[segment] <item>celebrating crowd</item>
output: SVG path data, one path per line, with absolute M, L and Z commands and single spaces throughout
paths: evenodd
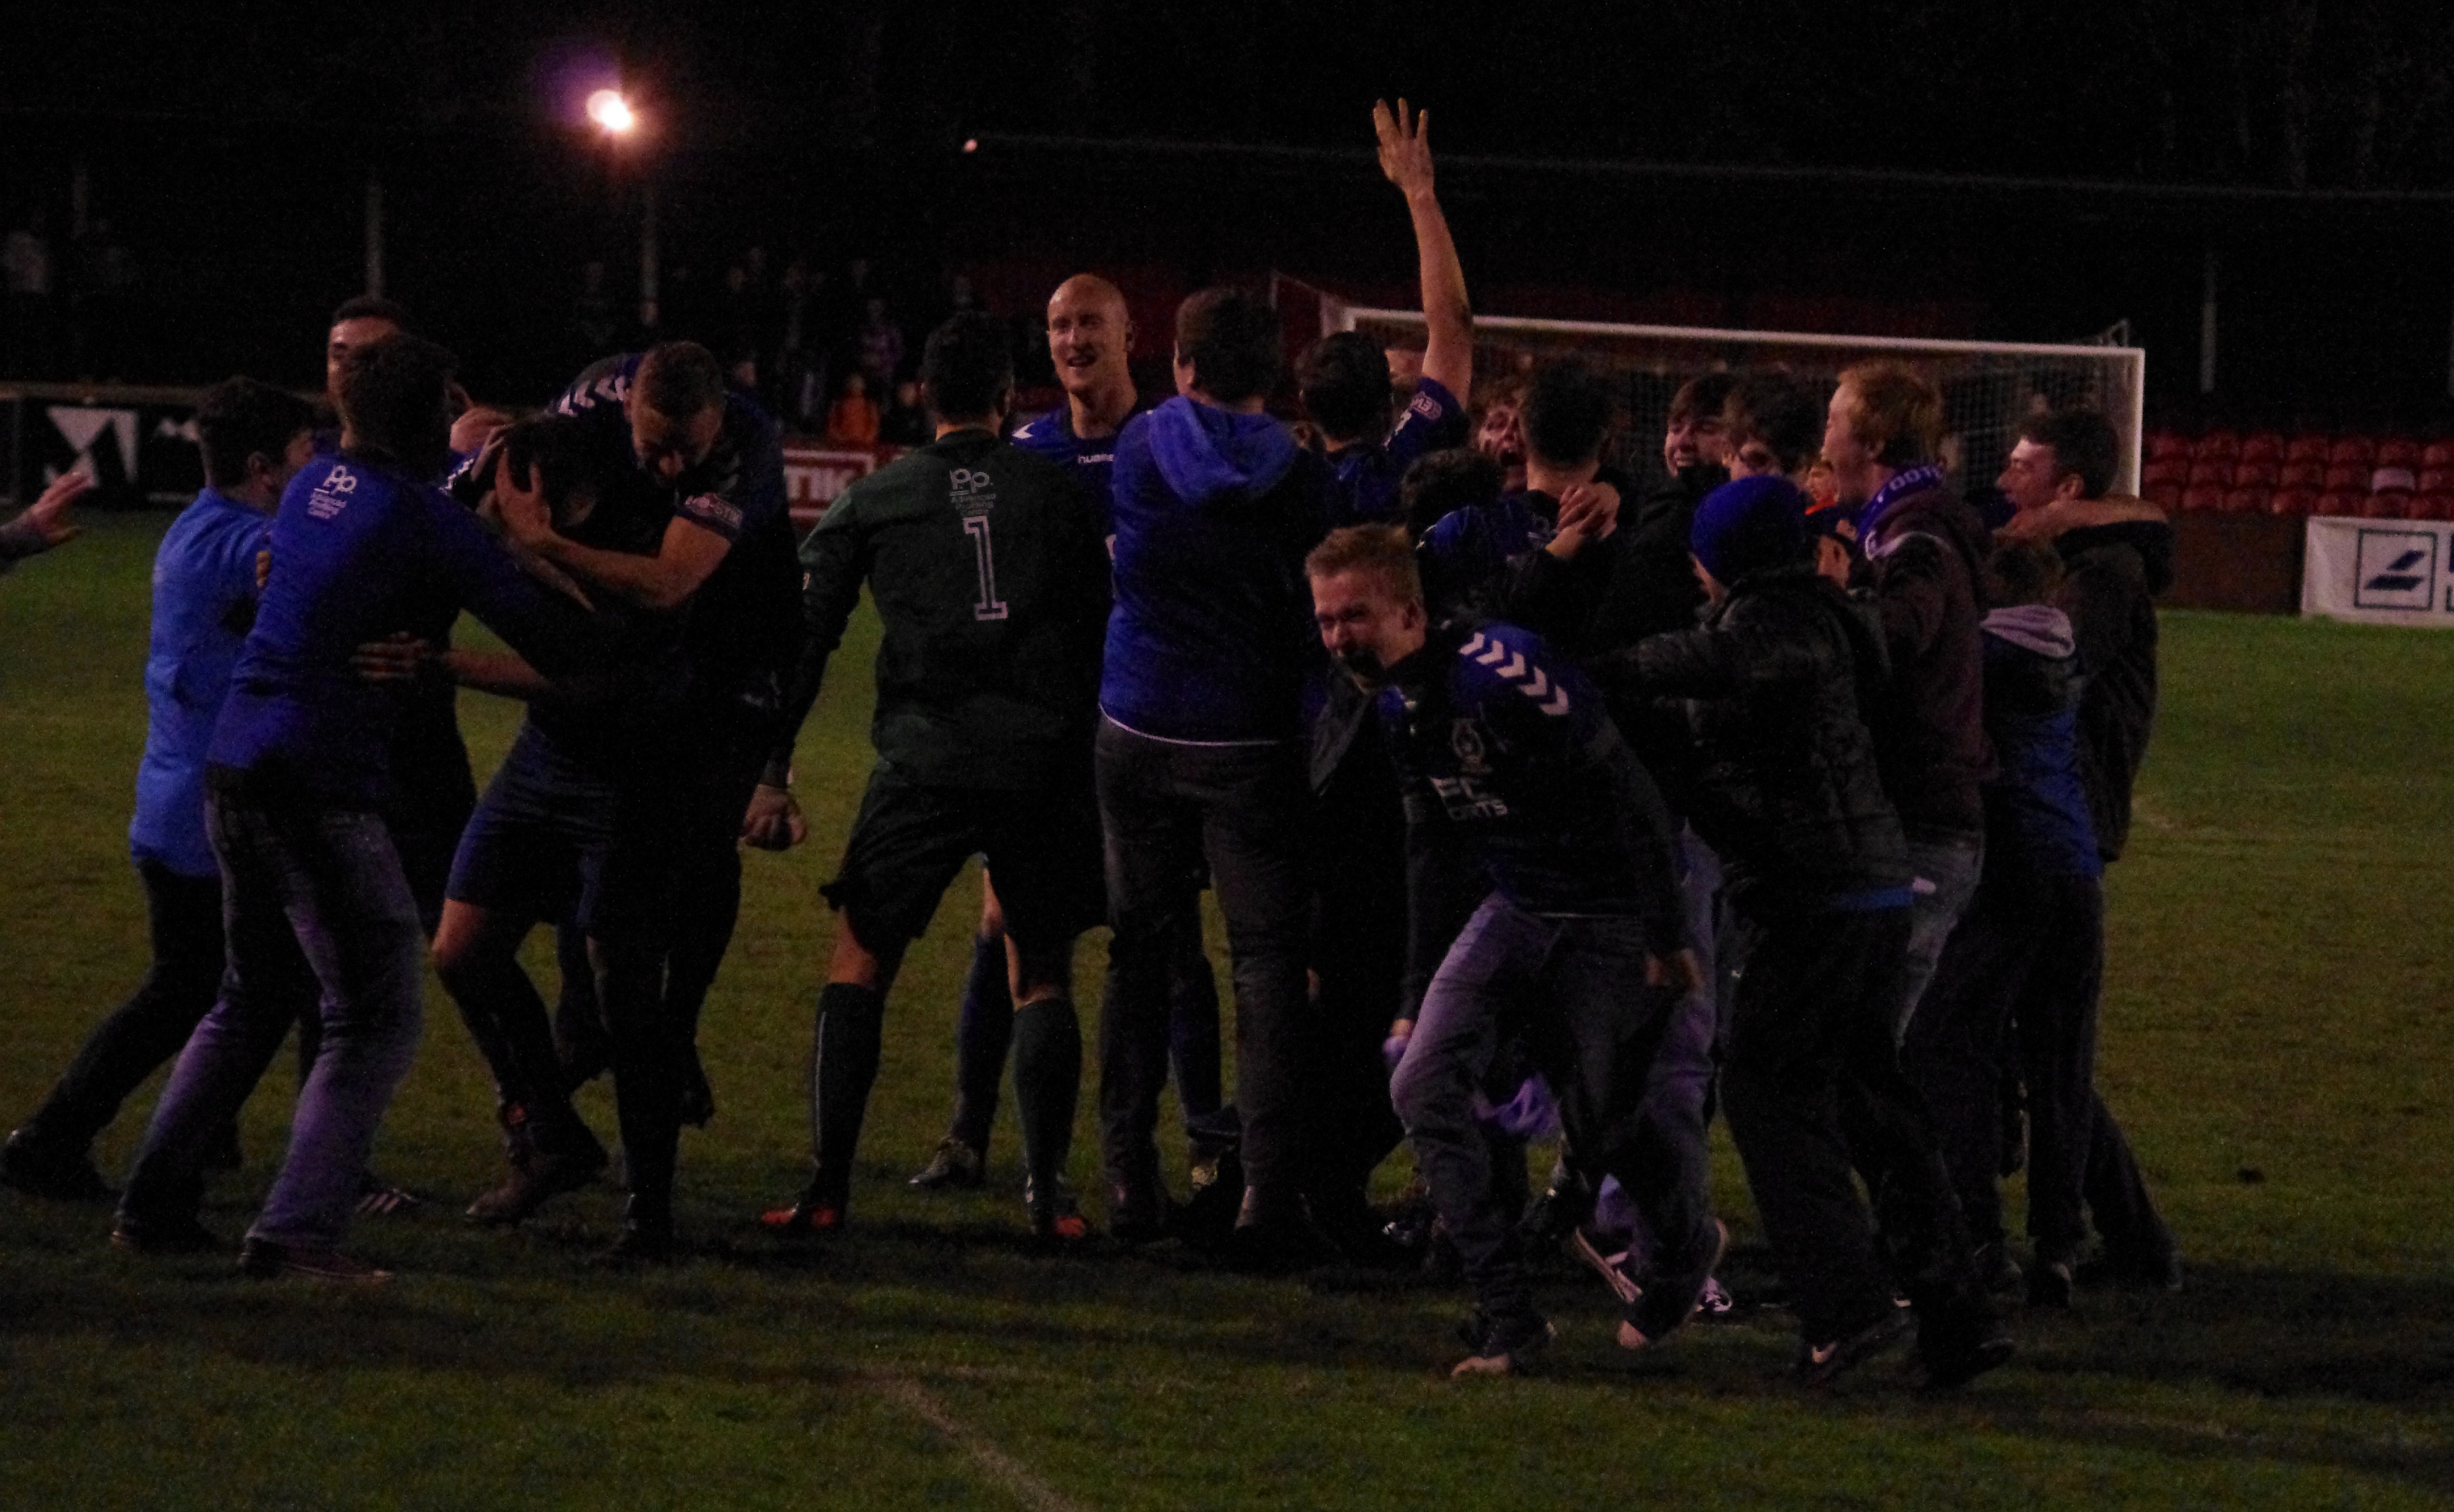
M 417 1048 L 430 958 L 493 1077 L 507 1163 L 468 1217 L 506 1226 L 600 1177 L 612 1160 L 572 1094 L 610 1071 L 628 1207 L 614 1260 L 672 1259 L 679 1131 L 714 1114 L 696 1027 L 741 900 L 740 844 L 782 850 L 809 837 L 794 790 L 794 746 L 864 590 L 879 617 L 873 771 L 827 897 L 837 923 L 812 1034 L 810 1176 L 758 1222 L 779 1243 L 819 1242 L 850 1221 L 887 999 L 903 958 L 971 857 L 986 862 L 947 1133 L 914 1186 L 976 1185 L 1010 1061 L 1032 1234 L 1065 1252 L 1096 1237 L 1066 1178 L 1085 1058 L 1072 971 L 1078 936 L 1110 929 L 1094 1052 L 1104 1229 L 1116 1245 L 1181 1242 L 1245 1269 L 1453 1262 L 1474 1295 L 1458 1375 L 1533 1369 L 1551 1337 L 1528 1268 L 1549 1251 L 1586 1264 L 1621 1303 L 1620 1345 L 1644 1351 L 1731 1303 L 1707 1175 L 1707 1124 L 1725 1115 L 1800 1342 L 1798 1375 L 1822 1383 L 1912 1335 L 1919 1379 L 1954 1386 L 2011 1356 L 2005 1299 L 2066 1307 L 2082 1284 L 2179 1285 L 2175 1244 L 2093 1079 L 2106 862 L 2119 856 L 2156 700 L 2156 614 L 2171 536 L 2154 510 L 2113 496 L 2115 433 L 2084 409 L 2033 414 L 1998 483 L 2017 513 L 1989 534 L 1942 468 L 1937 389 L 1895 361 L 1848 368 L 1829 393 L 1781 371 L 1700 374 L 1680 391 L 1654 489 L 1605 465 L 1614 387 L 1572 358 L 1539 364 L 1475 413 L 1474 325 L 1419 115 L 1377 109 L 1381 162 L 1415 227 L 1427 339 L 1418 353 L 1334 333 L 1295 363 L 1307 439 L 1267 409 L 1285 360 L 1277 314 L 1242 289 L 1203 290 L 1176 312 L 1173 396 L 1136 393 L 1125 300 L 1096 273 L 1061 283 L 1046 316 L 1063 403 L 1018 417 L 1006 328 L 963 311 L 929 335 L 919 372 L 934 438 L 853 486 L 795 550 L 774 423 L 704 348 L 679 341 L 592 364 L 545 413 L 520 419 L 468 402 L 451 356 L 373 298 L 336 311 L 327 356 L 333 430 L 294 395 L 234 377 L 195 416 L 208 484 L 160 546 L 132 849 L 150 904 L 153 967 L 0 1151 L 0 1178 L 48 1198 L 110 1199 L 91 1143 L 152 1070 L 176 1059 L 117 1200 L 113 1242 L 143 1255 L 220 1249 L 198 1217 L 208 1172 L 234 1161 L 234 1116 L 296 1027 L 302 1078 L 286 1159 L 238 1257 L 246 1273 L 369 1285 L 387 1275 L 343 1248 L 352 1215 L 412 1200 L 368 1168 L 379 1123 Z M 526 722 L 481 795 L 454 723 L 457 688 L 525 700 Z M 1219 1001 L 1201 933 L 1205 889 L 1224 920 L 1234 996 L 1234 1102 L 1223 1100 Z M 1194 1163 L 1179 1198 L 1155 1138 L 1172 1079 Z M 1420 1195 L 1391 1214 L 1369 1201 L 1371 1176 L 1404 1142 Z M 561 982 L 551 1009 L 518 955 L 537 925 L 556 931 Z M 2025 1163 L 2029 1263 L 2011 1259 L 2000 1182 Z M 464 609 L 512 649 L 454 646 Z M 1557 1139 L 1559 1157 L 1537 1194 L 1526 1146 Z M 50 501 L 15 539 L 65 537 Z

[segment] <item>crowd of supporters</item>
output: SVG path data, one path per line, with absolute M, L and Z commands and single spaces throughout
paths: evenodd
M 149 736 L 131 842 L 152 918 L 153 968 L 0 1151 L 0 1178 L 42 1197 L 117 1200 L 112 1241 L 144 1254 L 221 1248 L 197 1215 L 238 1111 L 294 1026 L 303 1047 L 289 1152 L 238 1256 L 249 1274 L 374 1285 L 388 1275 L 343 1246 L 352 1216 L 415 1202 L 367 1168 L 377 1128 L 415 1050 L 428 956 L 493 1076 L 505 1171 L 467 1215 L 504 1227 L 602 1175 L 612 1159 L 571 1094 L 610 1072 L 628 1205 L 614 1260 L 672 1260 L 680 1132 L 715 1113 L 695 1037 L 741 899 L 740 844 L 782 850 L 810 836 L 794 789 L 795 743 L 864 592 L 879 615 L 874 766 L 827 898 L 838 919 L 812 1027 L 810 1175 L 757 1223 L 779 1243 L 823 1242 L 851 1221 L 888 997 L 904 956 L 970 858 L 986 861 L 947 1133 L 914 1186 L 977 1185 L 1010 1065 L 1031 1233 L 1059 1251 L 1177 1242 L 1240 1269 L 1448 1266 L 1473 1294 L 1458 1375 L 1533 1369 L 1552 1339 L 1529 1278 L 1552 1255 L 1584 1264 L 1621 1304 L 1620 1347 L 1653 1350 L 1695 1319 L 1777 1299 L 1798 1318 L 1800 1378 L 1823 1383 L 1911 1335 L 1921 1380 L 1954 1386 L 2008 1359 L 2012 1304 L 2062 1308 L 2085 1283 L 2179 1286 L 2177 1247 L 2094 1080 L 2106 864 L 2121 856 L 2156 701 L 2156 595 L 2169 575 L 2170 534 L 2153 507 L 2113 496 L 2115 433 L 2086 410 L 2035 413 L 1998 480 L 1955 480 L 1941 464 L 1941 397 L 1911 365 L 1869 361 L 1824 393 L 1780 370 L 1698 374 L 1679 392 L 1650 490 L 1603 462 L 1618 418 L 1612 385 L 1572 358 L 1478 384 L 1466 281 L 1440 209 L 1422 117 L 1377 110 L 1381 166 L 1413 221 L 1426 333 L 1420 352 L 1332 334 L 1296 357 L 1301 430 L 1267 408 L 1286 359 L 1277 314 L 1247 290 L 1205 289 L 1176 312 L 1172 395 L 1136 392 L 1124 298 L 1090 272 L 1052 292 L 1045 330 L 1063 400 L 1018 415 L 1010 332 L 958 297 L 912 370 L 873 300 L 827 425 L 875 440 L 877 394 L 913 381 L 914 449 L 854 486 L 795 547 L 763 356 L 675 341 L 591 360 L 546 413 L 520 418 L 468 401 L 447 353 L 379 299 L 336 311 L 327 348 L 331 416 L 246 378 L 217 386 L 195 419 L 209 485 L 162 542 L 153 581 Z M 1779 1282 L 1733 1297 L 1705 1160 L 1711 1119 L 1726 1117 Z M 458 688 L 526 701 L 513 751 L 480 791 L 455 726 Z M 127 1095 L 175 1057 L 131 1172 L 114 1194 L 90 1154 Z M 1096 1065 L 1100 1192 L 1087 1214 L 1066 1175 L 1086 1059 Z M 67 539 L 70 480 L 0 533 L 9 560 Z M 1111 930 L 1095 1038 L 1085 1046 L 1072 974 L 1077 937 Z M 1228 1046 L 1203 932 L 1205 890 L 1223 921 L 1236 1014 Z M 518 954 L 536 926 L 555 930 L 560 980 L 551 1007 Z M 1179 1185 L 1154 1138 L 1173 1081 L 1193 1159 Z M 1395 1209 L 1371 1201 L 1373 1176 L 1403 1143 L 1416 1178 Z M 2014 1256 L 2000 1183 L 2026 1167 L 2025 1267 Z M 1962 496 L 1968 481 L 1997 485 L 2014 513 L 1990 532 Z M 453 645 L 464 609 L 512 649 Z M 1549 1179 L 1530 1180 L 1528 1144 L 1555 1141 Z

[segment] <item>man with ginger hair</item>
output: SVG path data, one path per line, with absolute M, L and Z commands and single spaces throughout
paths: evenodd
M 1941 415 L 1941 395 L 1931 381 L 1902 362 L 1880 359 L 1844 370 L 1827 409 L 1822 455 L 1833 469 L 1841 507 L 1851 510 L 1879 609 L 1891 668 L 1887 707 L 1872 712 L 1884 789 L 1899 812 L 1907 837 L 1915 897 L 1901 995 L 1900 1030 L 1904 1032 L 1948 937 L 1972 897 L 1983 859 L 1983 811 L 1978 786 L 1993 765 L 1983 723 L 1981 630 L 1986 534 L 1980 518 L 1952 487 L 1938 458 Z

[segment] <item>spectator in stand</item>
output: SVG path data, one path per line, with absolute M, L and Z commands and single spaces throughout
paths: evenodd
M 877 393 L 889 392 L 904 362 L 906 340 L 901 328 L 891 318 L 885 298 L 874 295 L 865 300 L 863 323 L 857 334 L 858 366 Z
M 6 574 L 19 560 L 47 552 L 73 538 L 82 529 L 68 520 L 68 508 L 78 496 L 93 486 L 91 476 L 73 471 L 55 479 L 34 502 L 5 526 L 0 526 L 0 574 Z
M 1979 785 L 1992 766 L 1983 722 L 1981 634 L 1986 534 L 1979 518 L 1952 489 L 1937 458 L 1942 402 L 1935 385 L 1905 364 L 1884 359 L 1844 370 L 1829 405 L 1822 448 L 1844 507 L 1852 507 L 1868 579 L 1880 607 L 1890 665 L 1890 695 L 1873 719 L 1885 787 L 1906 832 L 1916 899 L 1899 1007 L 1899 1029 L 1904 1032 L 1947 938 L 1973 897 L 1982 859 L 1984 822 Z
M 2117 470 L 2117 442 L 2108 421 L 2092 411 L 2069 410 L 2036 416 L 2024 425 L 1999 482 L 2017 511 L 2003 534 L 2054 545 L 2066 570 L 2054 602 L 2069 615 L 2085 682 L 2078 712 L 2079 764 L 2100 856 L 2107 865 L 2120 857 L 2130 831 L 2133 780 L 2152 732 L 2158 695 L 2158 627 L 2154 600 L 2172 581 L 2173 534 L 2162 512 L 2134 499 L 2104 496 Z M 2157 1209 L 2126 1139 L 2100 1096 L 2093 1096 L 2084 1177 L 2085 1202 L 2105 1248 L 2101 1260 L 2079 1267 L 2079 1281 L 2179 1288 L 2183 1275 L 2174 1236 Z
M 917 380 L 904 379 L 895 385 L 893 405 L 886 413 L 878 427 L 878 440 L 884 444 L 897 446 L 917 446 L 930 444 L 934 436 Z
M 40 379 L 51 376 L 53 266 L 50 241 L 45 234 L 45 212 L 36 207 L 26 223 L 11 231 L 0 245 L 0 285 L 5 285 L 7 299 L 7 377 Z
M 607 265 L 601 260 L 592 259 L 582 266 L 579 289 L 573 299 L 569 328 L 570 366 L 576 370 L 615 350 L 621 325 L 609 286 Z
M 845 374 L 841 395 L 829 409 L 824 435 L 827 441 L 833 445 L 867 447 L 875 445 L 879 438 L 881 418 L 877 405 L 867 393 L 867 381 L 861 372 Z

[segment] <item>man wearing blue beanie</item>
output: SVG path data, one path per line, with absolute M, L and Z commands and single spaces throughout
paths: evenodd
M 1681 698 L 1700 751 L 1690 820 L 1720 858 L 1741 970 L 1726 1024 L 1724 1107 L 1768 1236 L 1794 1296 L 1801 1326 L 1800 1379 L 1820 1385 L 1900 1340 L 1910 1320 L 1894 1296 L 1904 1290 L 1915 1311 L 1921 1372 L 1931 1385 L 1959 1384 L 2008 1359 L 2013 1344 L 1976 1277 L 1961 1216 L 1925 1107 L 1899 1067 L 1892 1031 L 1909 927 L 1910 870 L 1900 816 L 1884 796 L 1862 710 L 1887 675 L 1880 629 L 1842 591 L 1818 575 L 1807 553 L 1804 495 L 1783 478 L 1758 475 L 1717 488 L 1697 509 L 1689 540 L 1711 606 L 1700 628 L 1653 636 L 1596 667 L 1623 696 Z M 1883 1256 L 1851 1175 L 1853 1147 L 1838 1115 L 1850 1104 L 1858 1154 L 1889 1176 L 1881 1190 Z

